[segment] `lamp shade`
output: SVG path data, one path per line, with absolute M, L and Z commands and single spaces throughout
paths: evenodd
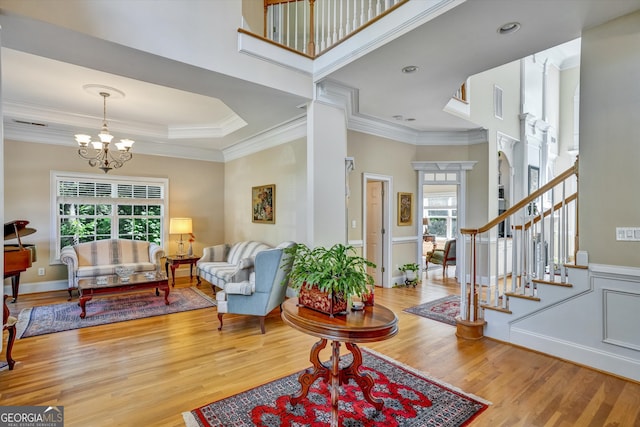
M 192 218 L 170 218 L 170 227 L 169 234 L 187 234 L 192 233 Z

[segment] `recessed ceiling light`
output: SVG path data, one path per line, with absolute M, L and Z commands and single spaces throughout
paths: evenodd
M 406 121 L 411 122 L 417 120 L 414 118 L 409 118 L 405 119 Z
M 411 66 L 406 66 L 402 68 L 402 72 L 405 73 L 412 73 L 418 70 L 418 67 L 413 65 L 409 65 Z
M 393 119 L 398 120 L 402 120 L 403 118 L 403 116 L 401 115 L 396 115 L 392 116 Z
M 516 22 L 510 22 L 505 24 L 498 28 L 498 33 L 502 35 L 511 34 L 517 32 L 520 28 L 521 27 L 520 23 Z

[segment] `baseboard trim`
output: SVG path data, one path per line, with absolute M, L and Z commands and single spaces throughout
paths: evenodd
M 575 343 L 544 335 L 533 333 L 529 331 L 517 328 L 512 328 L 510 332 L 510 341 L 512 344 L 548 354 L 561 359 L 569 361 L 588 367 L 640 382 L 640 361 L 609 352 L 607 352 L 590 347 L 583 346 Z

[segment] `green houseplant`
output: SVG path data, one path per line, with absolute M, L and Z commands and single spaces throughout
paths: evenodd
M 417 280 L 417 273 L 420 268 L 417 263 L 407 263 L 399 267 L 399 270 L 405 273 L 406 278 L 405 283 L 406 285 L 413 284 L 415 287 L 415 283 Z
M 376 268 L 375 264 L 358 255 L 353 247 L 342 244 L 336 244 L 329 248 L 320 246 L 312 249 L 303 244 L 298 244 L 284 250 L 286 254 L 293 257 L 293 264 L 289 273 L 285 279 L 285 283 L 299 292 L 299 303 L 313 309 L 333 315 L 347 310 L 347 298 L 351 296 L 363 297 L 370 293 L 374 283 L 373 277 L 367 273 L 367 267 Z

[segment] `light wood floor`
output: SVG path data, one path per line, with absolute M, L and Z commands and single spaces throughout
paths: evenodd
M 64 405 L 65 426 L 183 426 L 181 413 L 308 367 L 309 349 L 316 340 L 283 324 L 276 309 L 266 320 L 266 335 L 261 335 L 257 318 L 226 315 L 224 331 L 219 332 L 215 308 L 187 312 L 16 340 L 13 357 L 18 361 L 14 370 L 0 372 L 0 405 Z M 457 292 L 458 288 L 452 280 L 443 281 L 441 271 L 435 271 L 417 288 L 376 289 L 376 302 L 394 310 L 399 319 L 400 334 L 390 340 L 365 345 L 371 348 L 493 403 L 472 425 L 481 426 L 640 426 L 640 385 L 540 354 L 488 339 L 473 342 L 456 339 L 454 327 L 403 312 L 405 308 Z M 17 304 L 10 304 L 12 313 L 17 314 L 21 308 L 67 301 L 66 291 L 45 294 L 21 295 Z M 177 286 L 190 286 L 187 278 L 177 279 Z M 211 294 L 210 286 L 204 283 L 201 290 Z

